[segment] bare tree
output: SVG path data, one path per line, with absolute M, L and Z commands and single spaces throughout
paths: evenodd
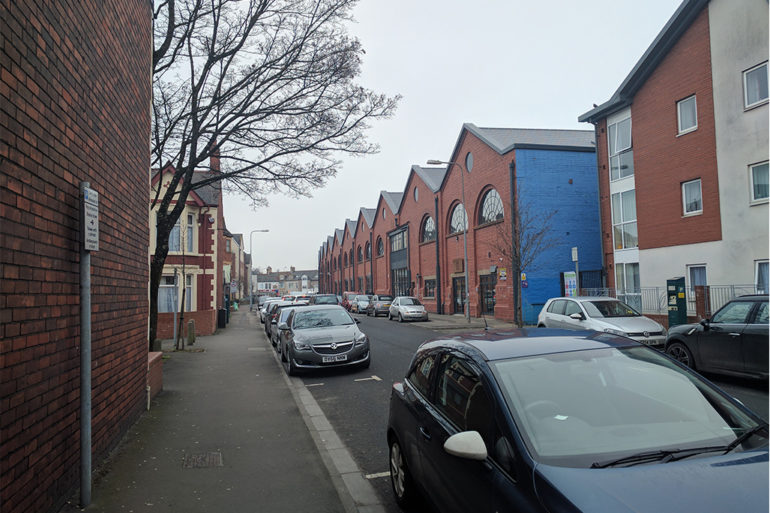
M 158 0 L 155 5 L 155 44 L 153 58 L 153 88 L 152 165 L 155 169 L 171 164 L 176 173 L 166 187 L 157 187 L 152 199 L 152 207 L 157 209 L 157 240 L 150 271 L 150 345 L 155 341 L 157 326 L 157 293 L 168 250 L 168 238 L 191 191 L 220 181 L 224 190 L 235 191 L 250 199 L 253 205 L 266 205 L 269 194 L 308 195 L 337 173 L 340 154 L 364 155 L 376 152 L 378 148 L 364 137 L 370 121 L 392 116 L 399 98 L 375 93 L 355 84 L 364 51 L 358 41 L 348 35 L 345 27 L 356 0 Z M 193 183 L 193 172 L 207 169 L 212 155 L 222 164 L 219 170 L 209 169 L 209 175 Z
M 515 210 L 513 217 L 515 224 L 512 228 L 511 223 L 501 223 L 497 225 L 497 235 L 492 247 L 506 258 L 506 263 L 511 269 L 510 278 L 513 282 L 514 292 L 514 321 L 518 326 L 522 326 L 521 309 L 521 272 L 532 272 L 540 269 L 546 263 L 539 257 L 546 251 L 557 246 L 559 241 L 553 230 L 552 221 L 557 211 L 546 212 L 536 209 L 530 201 L 523 201 L 519 199 L 514 206 Z

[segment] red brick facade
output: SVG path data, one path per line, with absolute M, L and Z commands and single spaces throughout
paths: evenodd
M 80 323 L 79 274 L 79 183 L 86 180 L 99 194 L 99 251 L 92 253 L 92 450 L 96 464 L 117 442 L 145 407 L 147 370 L 149 149 L 151 92 L 152 6 L 149 2 L 85 1 L 72 3 L 6 2 L 0 10 L 0 163 L 0 247 L 0 288 L 0 502 L 4 513 L 55 511 L 79 484 Z

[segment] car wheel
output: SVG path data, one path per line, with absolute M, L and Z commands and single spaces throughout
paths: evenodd
M 546 327 L 545 324 L 543 324 L 541 323 L 536 326 L 539 328 L 544 328 Z
M 392 486 L 398 506 L 404 507 L 408 505 L 412 502 L 414 493 L 412 479 L 403 452 L 397 439 L 393 438 L 390 445 L 390 476 Z
M 695 363 L 691 352 L 682 342 L 673 342 L 666 348 L 666 353 L 673 358 L 683 364 L 695 370 Z
M 286 360 L 284 366 L 286 372 L 289 376 L 293 376 L 297 375 L 297 367 L 295 366 L 291 352 L 291 351 L 287 346 L 286 356 Z
M 398 316 L 398 321 L 401 323 L 405 322 L 404 321 L 403 317 L 401 313 L 399 313 Z
M 282 343 L 280 344 L 279 345 L 280 349 L 279 353 L 281 362 L 286 362 L 285 352 L 286 352 L 285 348 L 284 348 Z
M 359 366 L 359 369 L 367 369 L 370 367 L 371 359 L 372 358 L 369 358 Z

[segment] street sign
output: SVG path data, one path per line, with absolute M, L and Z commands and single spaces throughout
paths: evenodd
M 578 260 L 578 249 L 577 247 L 573 247 L 571 248 L 572 260 L 573 262 L 577 262 Z
M 82 202 L 84 225 L 84 231 L 83 235 L 84 247 L 86 251 L 99 251 L 99 235 L 98 210 L 99 194 L 94 190 L 87 187 L 83 189 L 83 197 Z

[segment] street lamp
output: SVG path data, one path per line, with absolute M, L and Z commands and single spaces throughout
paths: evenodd
M 252 248 L 253 233 L 258 232 L 269 232 L 269 229 L 255 229 L 250 232 L 250 247 L 249 254 L 252 260 L 249 271 L 249 281 L 250 303 L 250 313 L 253 309 L 253 285 L 251 279 L 253 275 L 252 271 L 252 267 L 254 263 Z
M 463 237 L 464 249 L 465 292 L 464 305 L 467 322 L 470 323 L 470 307 L 468 299 L 469 297 L 469 286 L 470 288 L 468 269 L 467 231 L 468 223 L 468 215 L 465 201 L 464 188 L 464 175 L 466 172 L 465 168 L 460 162 L 454 162 L 435 160 L 428 160 L 427 165 L 445 165 L 449 166 L 454 165 L 458 166 L 461 170 L 461 195 L 464 217 Z

